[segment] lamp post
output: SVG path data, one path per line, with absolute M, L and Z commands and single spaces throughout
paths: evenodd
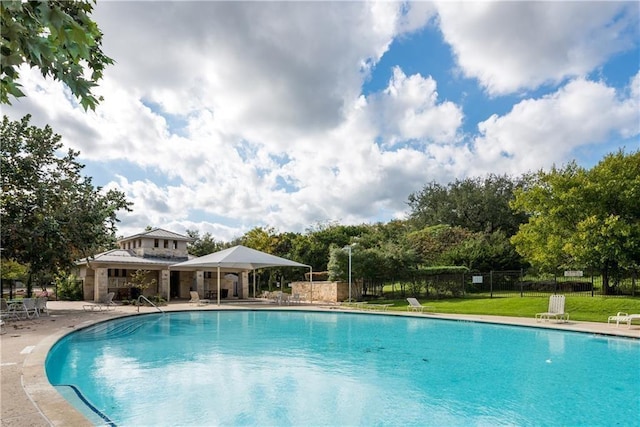
M 348 250 L 348 277 L 349 295 L 348 300 L 349 304 L 351 302 L 351 298 L 352 292 L 351 293 L 352 283 L 351 273 L 352 257 L 352 249 L 351 245 L 348 245 L 343 248 L 343 250 Z

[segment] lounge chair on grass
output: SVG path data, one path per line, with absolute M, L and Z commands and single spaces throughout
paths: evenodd
M 407 300 L 409 304 L 407 307 L 407 311 L 422 312 L 424 311 L 424 308 L 419 302 L 416 298 L 407 298 Z
M 630 328 L 633 320 L 636 319 L 640 320 L 640 314 L 630 314 L 622 312 L 618 312 L 616 315 L 608 317 L 608 323 L 610 323 L 614 321 L 616 322 L 616 327 L 618 327 L 620 323 L 627 323 L 627 327 Z
M 434 307 L 430 306 L 425 306 L 421 305 L 419 301 L 415 298 L 407 298 L 407 300 L 409 304 L 407 307 L 407 311 L 420 312 L 424 312 L 425 310 L 430 311 L 434 311 Z
M 554 317 L 558 322 L 562 320 L 565 324 L 569 319 L 569 314 L 565 312 L 565 295 L 552 295 L 549 299 L 549 304 L 547 312 L 539 313 L 535 314 L 536 321 L 539 322 L 543 320 L 549 321 L 551 317 Z
M 83 309 L 86 311 L 103 311 L 115 310 L 115 305 L 113 302 L 113 298 L 116 292 L 109 292 L 102 300 L 96 303 L 88 304 L 83 305 Z
M 201 305 L 209 304 L 211 300 L 205 299 L 201 299 L 199 298 L 199 294 L 195 291 L 190 291 L 190 294 L 191 298 L 189 302 L 190 303 L 196 304 L 200 306 Z

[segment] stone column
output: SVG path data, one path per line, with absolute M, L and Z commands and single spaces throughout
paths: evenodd
M 200 298 L 205 298 L 204 291 L 204 276 L 203 271 L 199 270 L 197 271 L 196 272 L 196 290 Z
M 108 292 L 108 268 L 96 268 L 94 275 L 94 301 L 98 302 L 104 299 Z
M 252 288 L 250 291 L 249 278 L 248 271 L 242 271 L 239 275 L 238 291 L 240 299 L 245 299 L 253 296 L 252 292 Z
M 166 270 L 161 270 L 159 275 L 160 287 L 160 295 L 168 302 L 170 298 L 170 272 L 167 268 Z

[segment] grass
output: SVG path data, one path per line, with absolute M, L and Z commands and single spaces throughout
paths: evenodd
M 464 298 L 433 300 L 418 299 L 424 305 L 433 306 L 436 313 L 475 314 L 520 317 L 534 317 L 536 313 L 547 311 L 549 298 L 545 297 L 496 297 L 492 298 L 484 297 L 468 297 Z M 640 313 L 640 298 L 622 297 L 598 297 L 566 296 L 565 311 L 569 313 L 571 320 L 599 322 L 607 322 L 608 316 L 613 315 L 620 311 L 628 313 Z M 394 304 L 389 310 L 404 311 L 408 304 L 405 299 L 399 300 L 376 300 L 375 303 L 382 304 Z

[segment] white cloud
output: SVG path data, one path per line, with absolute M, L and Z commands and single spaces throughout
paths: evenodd
M 574 79 L 556 92 L 539 99 L 528 99 L 516 104 L 508 114 L 501 116 L 494 115 L 478 125 L 480 134 L 473 143 L 473 149 L 476 168 L 488 170 L 490 166 L 499 170 L 517 173 L 549 166 L 555 163 L 569 160 L 571 151 L 580 146 L 606 142 L 612 137 L 625 139 L 640 134 L 640 125 L 638 113 L 640 106 L 639 97 L 632 95 L 627 97 L 601 82 L 595 82 L 582 79 Z M 633 81 L 638 82 L 637 74 Z
M 630 28 L 639 20 L 636 2 L 586 2 L 582 1 L 538 2 L 503 1 L 499 2 L 444 2 L 437 3 L 440 27 L 445 39 L 453 48 L 460 68 L 465 76 L 478 79 L 490 94 L 499 95 L 535 88 L 546 83 L 558 83 L 569 77 L 583 76 L 601 65 L 615 53 L 624 51 L 637 44 L 637 36 Z
M 104 34 L 105 51 L 116 60 L 97 89 L 106 97 L 95 112 L 84 112 L 60 83 L 42 79 L 35 70 L 24 70 L 26 97 L 7 111 L 14 118 L 31 111 L 36 125 L 50 124 L 67 145 L 81 151 L 81 158 L 109 167 L 116 159 L 121 174 L 105 187 L 121 189 L 134 204 L 134 212 L 121 214 L 121 234 L 135 233 L 149 225 L 180 231 L 193 228 L 227 241 L 260 224 L 284 230 L 301 231 L 318 222 L 362 223 L 403 216 L 408 195 L 433 179 L 444 183 L 454 178 L 493 172 L 519 173 L 568 159 L 575 147 L 600 143 L 613 134 L 626 138 L 639 134 L 637 119 L 640 77 L 625 92 L 579 77 L 547 96 L 522 100 L 508 112 L 485 119 L 471 136 L 462 133 L 466 107 L 441 98 L 436 80 L 426 73 L 419 74 L 397 64 L 386 88 L 364 97 L 362 86 L 393 41 L 419 31 L 433 17 L 434 5 L 424 2 L 98 2 L 95 15 Z M 592 6 L 577 14 L 568 27 L 557 27 L 574 7 L 535 3 L 516 5 L 464 3 L 464 11 L 453 5 L 438 5 L 444 35 L 458 53 L 461 67 L 470 75 L 477 76 L 493 94 L 533 87 L 548 80 L 561 80 L 596 65 L 620 47 L 617 26 L 603 24 L 617 6 L 599 6 L 603 19 L 595 17 Z M 537 32 L 526 28 L 516 11 L 538 7 L 528 23 L 541 28 Z M 584 44 L 584 59 L 570 60 L 550 49 L 555 43 L 564 52 L 578 52 Z M 595 53 L 590 51 L 608 34 L 617 41 Z M 558 11 L 558 15 L 542 20 L 543 11 Z M 528 37 L 528 43 L 514 41 L 518 34 Z M 123 162 L 133 171 L 121 171 Z M 488 12 L 486 23 L 478 20 Z
M 460 107 L 451 102 L 438 103 L 437 85 L 434 79 L 430 77 L 424 78 L 418 74 L 407 77 L 399 67 L 395 67 L 392 78 L 383 93 L 371 96 L 369 109 L 373 110 L 371 125 L 380 128 L 380 133 L 388 144 L 393 146 L 397 141 L 420 140 L 422 144 L 433 143 L 449 143 L 455 141 L 457 132 L 462 123 L 463 115 Z

